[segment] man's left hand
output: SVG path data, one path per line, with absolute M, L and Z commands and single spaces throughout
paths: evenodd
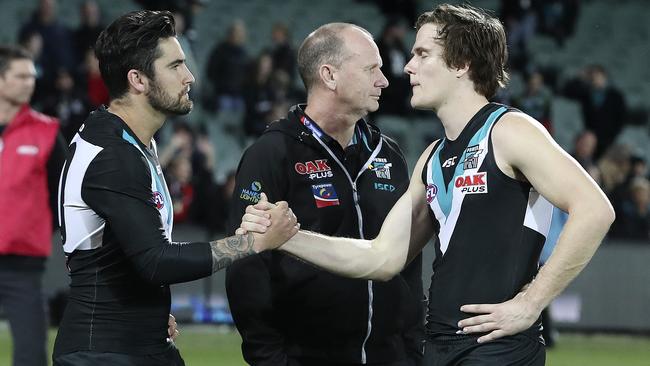
M 474 333 L 489 333 L 478 338 L 478 342 L 482 343 L 490 341 L 506 336 L 516 334 L 529 328 L 539 317 L 541 310 L 539 310 L 525 298 L 523 291 L 512 299 L 502 303 L 496 304 L 475 304 L 463 305 L 460 309 L 463 313 L 482 314 L 462 320 L 458 323 L 459 333 L 469 334 Z

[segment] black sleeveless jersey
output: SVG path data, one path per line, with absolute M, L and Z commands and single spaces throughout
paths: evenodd
M 456 140 L 441 139 L 434 147 L 422 172 L 422 180 L 426 188 L 426 198 L 432 215 L 439 226 L 438 239 L 435 245 L 436 258 L 434 262 L 427 317 L 427 333 L 438 335 L 454 335 L 458 329 L 457 322 L 473 315 L 461 313 L 460 307 L 465 304 L 499 303 L 513 298 L 523 286 L 532 280 L 538 269 L 538 259 L 550 225 L 552 205 L 535 191 L 529 183 L 518 181 L 507 176 L 497 167 L 492 149 L 491 132 L 493 127 L 503 115 L 513 109 L 499 104 L 491 103 L 482 108 L 469 122 Z

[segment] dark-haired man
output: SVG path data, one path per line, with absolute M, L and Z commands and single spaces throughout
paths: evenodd
M 13 365 L 42 366 L 47 365 L 46 346 L 47 323 L 41 283 L 46 261 L 51 252 L 52 225 L 51 198 L 55 197 L 59 172 L 65 158 L 66 146 L 62 136 L 58 135 L 59 125 L 57 120 L 33 111 L 28 104 L 34 91 L 36 71 L 31 56 L 23 49 L 1 45 L 0 51 L 0 301 L 11 328 L 13 348 Z
M 557 146 L 537 121 L 514 109 L 487 101 L 508 80 L 504 69 L 507 58 L 505 33 L 500 22 L 479 9 L 443 4 L 419 17 L 412 58 L 405 68 L 413 88 L 412 107 L 434 110 L 444 125 L 445 137 L 431 144 L 420 157 L 407 191 L 388 214 L 377 239 L 370 241 L 325 237 L 301 231 L 281 248 L 318 265 L 347 276 L 385 280 L 395 275 L 437 232 L 436 250 L 427 316 L 425 365 L 544 365 L 545 353 L 538 320 L 541 312 L 586 265 L 602 240 L 614 218 L 613 210 L 604 194 L 581 167 Z M 552 204 L 570 214 L 549 261 L 538 271 L 538 260 L 551 220 Z M 251 209 L 243 224 L 245 229 L 256 229 L 261 221 L 252 217 L 256 210 L 271 206 L 264 202 Z
M 274 122 L 245 153 L 239 165 L 230 217 L 236 221 L 235 230 L 247 206 L 258 201 L 262 189 L 271 200 L 287 201 L 293 208 L 303 228 L 325 234 L 357 238 L 375 238 L 386 215 L 408 186 L 408 170 L 402 152 L 394 141 L 381 134 L 377 128 L 364 120 L 367 114 L 377 110 L 381 93 L 389 84 L 381 70 L 382 62 L 377 47 L 368 31 L 349 23 L 331 23 L 319 27 L 304 40 L 298 52 L 298 69 L 307 90 L 307 104 L 293 106 L 284 119 Z M 252 256 L 230 267 L 226 279 L 228 298 L 235 322 L 243 338 L 242 352 L 246 361 L 256 366 L 347 365 L 415 366 L 421 363 L 424 313 L 420 257 L 392 280 L 386 283 L 346 278 L 329 273 L 281 252 L 275 251 Z
M 169 284 L 201 278 L 227 266 L 235 260 L 268 248 L 268 237 L 293 235 L 295 219 L 284 202 L 277 211 L 270 213 L 270 219 L 284 228 L 280 231 L 271 231 L 263 236 L 240 235 L 210 242 L 181 243 L 172 241 L 173 214 L 171 201 L 158 159 L 153 135 L 163 124 L 167 116 L 189 113 L 193 105 L 187 94 L 194 79 L 186 66 L 184 54 L 175 36 L 173 18 L 170 12 L 138 11 L 120 17 L 101 33 L 95 48 L 102 75 L 112 100 L 108 108 L 102 107 L 90 115 L 71 142 L 71 153 L 62 171 L 59 195 L 63 244 L 71 279 L 69 299 L 55 343 L 53 358 L 55 365 L 183 365 L 183 360 L 168 338 L 167 329 L 170 300 Z

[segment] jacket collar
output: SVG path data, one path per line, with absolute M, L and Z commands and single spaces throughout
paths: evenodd
M 290 108 L 286 118 L 272 123 L 270 125 L 265 132 L 281 132 L 294 137 L 309 145 L 320 146 L 314 137 L 316 136 L 329 147 L 341 149 L 337 141 L 326 133 L 310 118 L 305 113 L 306 104 L 299 104 Z M 356 122 L 355 132 L 352 142 L 361 144 L 364 150 L 371 151 L 376 147 L 381 138 L 381 134 L 378 128 L 371 124 L 367 123 L 363 118 Z
M 23 124 L 29 123 L 31 119 L 27 118 L 31 111 L 29 104 L 23 104 L 18 111 L 5 127 L 5 131 L 12 129 Z

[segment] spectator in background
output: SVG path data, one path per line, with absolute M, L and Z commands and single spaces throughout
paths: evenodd
M 214 147 L 205 132 L 196 133 L 189 124 L 181 120 L 174 121 L 173 131 L 170 141 L 160 152 L 159 160 L 167 178 L 169 176 L 168 184 L 173 203 L 175 215 L 179 215 L 180 222 L 187 221 L 195 223 L 209 229 L 213 223 L 213 219 L 218 216 L 217 211 L 221 208 L 215 207 L 217 201 L 215 194 L 216 186 L 213 179 L 215 166 L 214 157 Z
M 217 185 L 214 191 L 214 197 L 215 201 L 212 202 L 212 210 L 208 212 L 214 213 L 214 216 L 210 217 L 210 224 L 206 227 L 210 233 L 222 233 L 226 231 L 226 225 L 235 186 L 236 171 L 229 171 L 223 184 Z
M 537 15 L 535 11 L 533 1 L 529 0 L 501 0 L 500 9 L 500 18 L 504 26 L 507 36 L 509 57 L 509 66 L 514 70 L 526 72 L 528 67 L 529 61 L 528 43 L 535 33 L 537 22 Z
M 418 7 L 417 0 L 365 0 L 376 4 L 385 16 L 398 16 L 402 18 L 409 24 L 415 24 L 417 19 L 418 11 Z
M 19 38 L 26 34 L 33 33 L 39 33 L 43 40 L 43 45 L 42 56 L 40 60 L 43 72 L 41 92 L 35 95 L 32 102 L 36 103 L 40 102 L 40 97 L 53 91 L 57 73 L 59 69 L 75 70 L 75 61 L 73 43 L 73 39 L 68 28 L 63 25 L 57 20 L 56 9 L 57 4 L 56 0 L 40 0 L 37 8 L 34 12 L 30 21 L 26 24 L 22 26 L 19 32 Z
M 194 202 L 194 189 L 192 183 L 192 166 L 189 158 L 183 155 L 177 155 L 168 163 L 165 172 L 165 178 L 168 185 L 173 208 L 174 223 L 183 223 L 189 221 L 191 208 Z
M 168 143 L 160 149 L 159 158 L 160 165 L 165 169 L 173 159 L 178 156 L 183 156 L 187 158 L 191 158 L 194 150 L 194 133 L 188 123 L 182 120 L 173 120 L 173 130 L 172 135 Z
M 192 43 L 196 37 L 196 32 L 193 27 L 194 23 L 194 17 L 205 4 L 209 0 L 133 0 L 137 3 L 144 9 L 149 10 L 166 10 L 183 14 L 185 25 L 184 29 L 187 37 Z
M 564 86 L 564 93 L 568 97 L 580 102 L 585 128 L 594 132 L 598 140 L 598 144 L 595 155 L 598 160 L 615 140 L 626 121 L 627 108 L 623 94 L 619 89 L 612 85 L 605 69 L 600 65 L 591 65 L 584 68 L 579 77 L 571 80 Z
M 573 158 L 586 170 L 595 181 L 601 185 L 601 181 L 600 172 L 594 158 L 594 154 L 597 146 L 597 138 L 593 132 L 588 130 L 586 130 L 577 135 L 574 142 L 574 146 L 572 154 Z
M 85 94 L 75 86 L 75 82 L 71 74 L 67 70 L 61 69 L 56 77 L 54 93 L 46 96 L 43 101 L 42 108 L 43 112 L 49 115 L 56 116 L 59 120 L 61 126 L 61 130 L 66 142 L 70 142 L 92 109 Z
M 642 240 L 647 243 L 650 239 L 650 182 L 644 177 L 635 177 L 630 181 L 628 197 L 623 200 L 619 211 L 617 214 L 617 219 L 611 231 L 610 236 L 625 239 Z
M 632 155 L 630 159 L 631 167 L 631 174 L 632 178 L 641 177 L 648 178 L 648 165 L 645 159 L 640 156 L 636 155 Z
M 1 46 L 0 53 L 0 165 L 3 172 L 0 182 L 0 265 L 0 302 L 8 319 L 13 339 L 13 366 L 46 366 L 46 332 L 47 328 L 45 306 L 41 284 L 46 261 L 51 252 L 53 218 L 52 213 L 60 170 L 65 158 L 66 145 L 58 135 L 59 123 L 54 119 L 32 110 L 28 104 L 34 89 L 36 71 L 29 54 L 22 49 Z
M 269 117 L 275 100 L 274 91 L 274 86 L 271 81 L 273 69 L 273 60 L 271 54 L 264 52 L 251 64 L 251 70 L 248 74 L 248 76 L 243 93 L 245 102 L 244 131 L 246 136 L 259 137 L 266 128 L 267 125 L 270 121 Z
M 547 0 L 543 1 L 535 1 L 540 21 L 540 31 L 553 37 L 559 46 L 563 46 L 567 37 L 573 35 L 575 26 L 579 13 L 580 0 Z M 523 2 L 530 2 L 528 1 L 520 1 Z
M 216 106 L 219 111 L 239 112 L 244 112 L 243 90 L 249 58 L 245 48 L 246 38 L 246 28 L 243 20 L 235 20 L 228 29 L 226 39 L 223 40 L 214 47 L 209 57 L 207 68 L 207 77 L 212 86 L 214 94 L 216 95 Z
M 379 49 L 380 56 L 383 61 L 381 69 L 388 81 L 389 87 L 384 90 L 381 97 L 382 102 L 377 113 L 382 114 L 404 115 L 409 114 L 411 110 L 409 102 L 409 97 L 411 93 L 411 88 L 408 75 L 404 71 L 404 67 L 410 58 L 408 50 L 405 45 L 406 28 L 403 22 L 398 18 L 392 18 L 386 23 L 384 27 L 377 45 Z
M 534 118 L 541 123 L 549 133 L 553 134 L 553 128 L 551 118 L 552 92 L 545 86 L 543 75 L 538 71 L 532 71 L 527 77 L 526 88 L 523 95 L 513 99 L 513 106 L 521 110 Z
M 598 162 L 598 168 L 601 174 L 601 186 L 618 214 L 622 200 L 625 198 L 627 190 L 625 186 L 631 170 L 630 155 L 628 147 L 624 145 L 612 145 L 607 152 Z
M 84 79 L 87 98 L 91 106 L 91 109 L 95 109 L 103 105 L 108 105 L 109 101 L 109 92 L 101 76 L 99 65 L 99 63 L 95 55 L 93 50 L 87 50 L 86 52 L 82 78 Z
M 273 68 L 273 70 L 282 70 L 288 75 L 292 83 L 294 79 L 296 71 L 296 56 L 295 51 L 292 45 L 288 28 L 284 23 L 275 23 L 273 26 L 271 35 L 273 44 L 271 48 L 271 53 Z
M 35 65 L 36 76 L 34 92 L 32 97 L 32 101 L 42 100 L 45 89 L 43 75 L 42 53 L 43 49 L 43 37 L 36 31 L 31 31 L 20 34 L 18 42 L 20 47 L 21 47 L 29 53 L 33 61 L 34 67 Z
M 77 69 L 83 69 L 86 61 L 86 55 L 88 50 L 92 50 L 99 35 L 105 26 L 101 22 L 101 16 L 99 7 L 95 0 L 86 0 L 81 3 L 80 10 L 80 25 L 74 32 L 73 37 L 76 57 Z

